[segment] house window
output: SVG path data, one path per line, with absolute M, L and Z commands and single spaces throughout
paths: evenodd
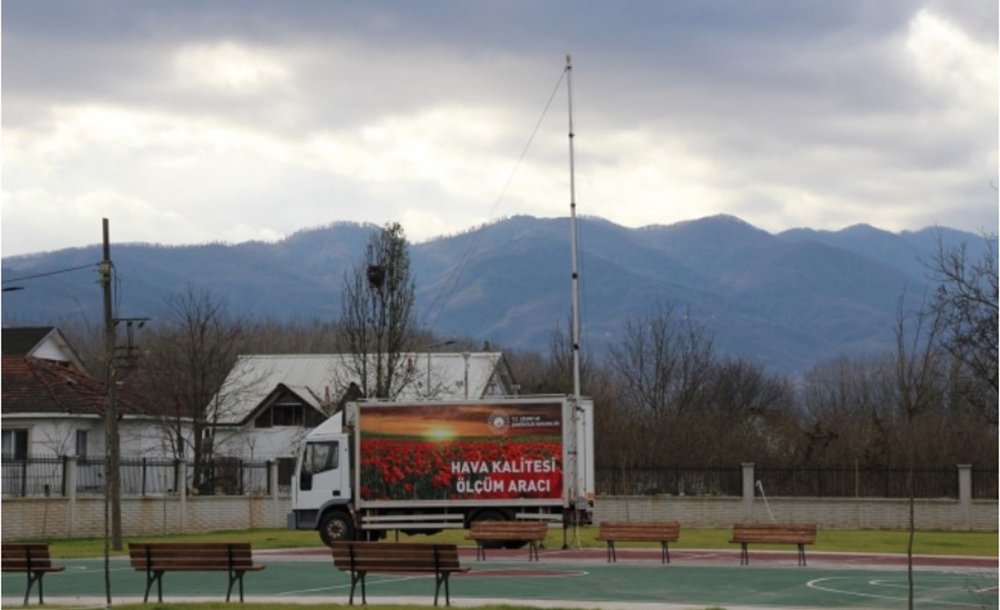
M 273 425 L 278 426 L 293 426 L 302 425 L 303 421 L 303 406 L 300 404 L 277 404 L 272 408 L 273 418 Z
M 273 426 L 272 419 L 272 413 L 273 407 L 267 407 L 255 420 L 253 425 L 257 428 L 269 428 Z
M 255 421 L 255 427 L 262 428 L 269 428 L 275 426 L 300 426 L 304 424 L 304 407 L 299 403 L 294 403 L 287 402 L 283 403 L 276 403 L 264 410 L 261 414 Z
M 323 417 L 312 408 L 290 395 L 285 395 L 277 400 L 261 412 L 254 422 L 255 428 L 268 428 L 276 426 L 298 426 L 313 427 L 322 422 Z
M 76 455 L 79 460 L 86 460 L 88 453 L 87 449 L 88 445 L 88 430 L 82 429 L 77 429 L 75 435 L 75 441 Z
M 28 454 L 28 429 L 4 429 L 2 432 L 2 458 L 22 460 L 26 459 Z

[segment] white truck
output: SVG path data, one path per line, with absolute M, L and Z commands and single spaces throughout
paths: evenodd
M 428 534 L 449 528 L 463 528 L 477 520 L 541 519 L 567 527 L 591 521 L 594 497 L 593 440 L 593 401 L 561 395 L 473 401 L 380 402 L 354 401 L 308 434 L 298 457 L 288 524 L 290 529 L 318 529 L 323 542 L 352 538 L 380 539 L 389 530 Z

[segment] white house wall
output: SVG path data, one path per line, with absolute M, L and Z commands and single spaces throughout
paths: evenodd
M 35 416 L 5 416 L 4 429 L 28 429 L 28 454 L 33 457 L 57 457 L 76 454 L 76 431 L 82 429 L 88 431 L 88 452 L 92 455 L 103 455 L 104 437 L 103 422 L 95 416 L 91 418 L 54 418 L 49 414 L 42 414 Z
M 104 420 L 97 416 L 61 416 L 49 414 L 4 416 L 4 429 L 28 429 L 28 454 L 33 457 L 50 457 L 77 456 L 76 436 L 77 430 L 87 430 L 86 456 L 93 458 L 103 458 L 106 453 L 106 433 Z M 125 419 L 119 422 L 120 454 L 121 458 L 139 458 L 170 459 L 175 457 L 167 438 L 168 431 L 158 422 L 146 420 L 131 420 Z M 190 431 L 186 430 L 185 437 L 190 440 Z
M 281 458 L 294 457 L 309 429 L 296 426 L 277 426 L 270 428 L 217 429 L 215 433 L 215 455 L 221 457 L 235 457 L 250 461 L 266 461 Z
M 51 360 L 61 362 L 69 362 L 70 359 L 62 348 L 54 341 L 50 337 L 43 341 L 31 352 L 31 356 L 42 359 Z
M 173 449 L 175 442 L 172 437 L 176 434 L 175 428 L 159 421 L 139 420 L 130 421 L 126 419 L 119 423 L 120 452 L 123 457 L 143 457 L 159 459 L 172 459 L 176 457 Z M 191 431 L 189 425 L 182 425 L 182 433 L 185 440 L 185 458 L 190 459 L 192 455 Z

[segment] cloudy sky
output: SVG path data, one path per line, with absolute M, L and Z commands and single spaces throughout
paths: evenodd
M 420 241 L 519 213 L 552 218 L 570 213 L 565 54 L 572 53 L 578 212 L 629 226 L 670 223 L 724 212 L 772 232 L 799 226 L 836 229 L 863 222 L 894 231 L 939 224 L 972 231 L 997 230 L 998 18 L 994 0 L 818 0 L 570 2 L 528 0 L 423 2 L 266 0 L 88 0 L 6 0 L 2 7 L 2 255 L 7 256 L 100 242 L 102 217 L 109 217 L 113 241 L 176 244 L 279 239 L 298 230 L 338 221 L 401 222 L 411 240 Z

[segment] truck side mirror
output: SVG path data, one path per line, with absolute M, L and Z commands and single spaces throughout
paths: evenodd
M 312 482 L 313 476 L 311 472 L 301 472 L 299 479 L 299 489 L 302 491 L 310 491 L 312 488 Z

